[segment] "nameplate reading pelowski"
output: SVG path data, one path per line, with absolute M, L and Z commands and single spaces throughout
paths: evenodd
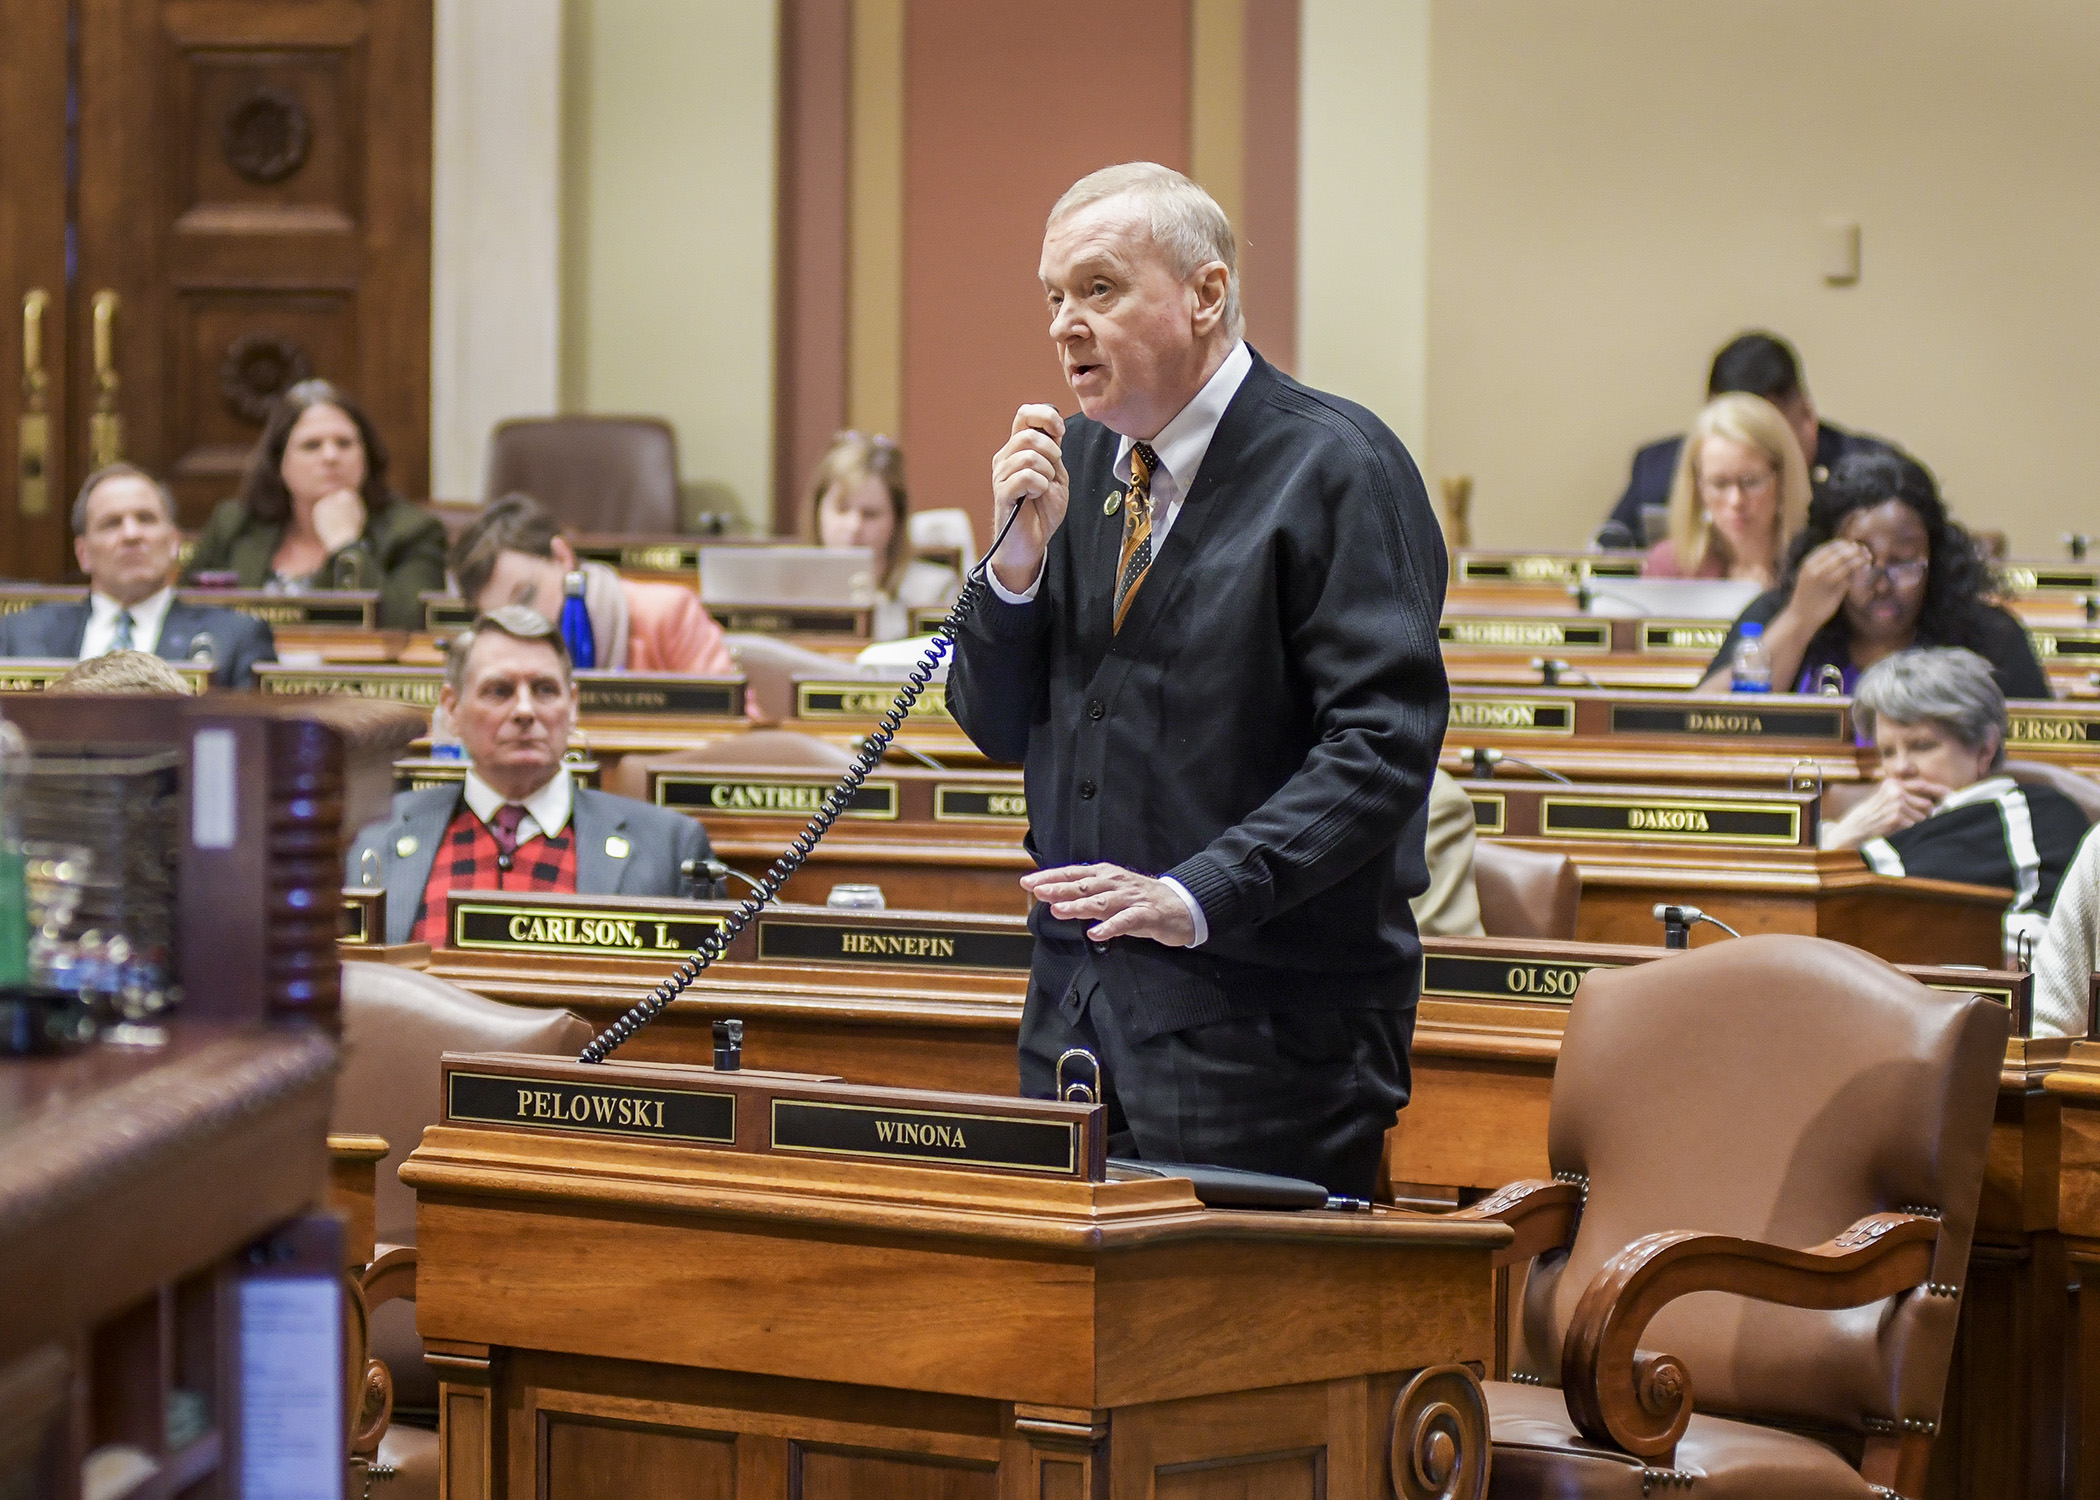
M 797 684 L 797 717 L 805 719 L 825 719 L 866 720 L 878 718 L 893 706 L 901 684 L 878 682 L 802 682 Z M 945 701 L 945 685 L 933 684 L 928 686 L 913 708 L 913 718 L 930 718 L 953 722 Z
M 660 806 L 730 817 L 781 817 L 805 819 L 819 811 L 833 783 L 830 779 L 802 781 L 730 777 L 713 774 L 661 772 L 655 777 L 656 801 Z M 893 820 L 898 816 L 898 784 L 892 780 L 865 782 L 848 800 L 842 817 Z
M 1756 737 L 1837 741 L 1843 739 L 1844 717 L 1842 709 L 1780 709 L 1740 706 L 1736 700 L 1716 698 L 1696 707 L 1613 704 L 1609 713 L 1612 733 L 1669 734 L 1702 737 Z
M 935 788 L 934 817 L 939 822 L 980 822 L 1025 825 L 1029 819 L 1025 794 L 1019 786 L 998 787 L 942 784 Z
M 562 911 L 472 899 L 452 903 L 452 946 L 462 949 L 602 955 L 645 954 L 684 954 L 697 950 L 707 937 L 719 931 L 723 924 L 720 918 L 670 916 L 572 907 Z
M 772 1144 L 775 1151 L 870 1158 L 900 1162 L 942 1163 L 1072 1176 L 1081 1168 L 1082 1123 L 1078 1121 L 1050 1121 L 982 1114 L 900 1108 L 882 1105 L 775 1099 L 772 1105 Z
M 1550 795 L 1539 799 L 1539 831 L 1542 836 L 1693 843 L 1721 846 L 1794 846 L 1801 841 L 1801 810 L 1800 806 L 1735 802 Z
M 1491 731 L 1500 733 L 1570 735 L 1574 733 L 1575 713 L 1573 701 L 1524 698 L 1489 698 L 1452 696 L 1449 707 L 1448 726 L 1450 731 Z
M 993 932 L 946 927 L 911 927 L 762 916 L 759 923 L 758 952 L 759 961 L 782 960 L 890 967 L 972 968 L 1026 972 L 1032 967 L 1034 938 L 1029 932 Z
M 1432 954 L 1424 955 L 1422 992 L 1425 997 L 1536 1002 L 1558 1005 L 1568 1005 L 1583 977 L 1592 970 L 1617 966 L 1605 963 L 1542 961 L 1493 957 Z
M 736 1099 L 733 1093 L 696 1089 L 651 1088 L 580 1083 L 551 1078 L 455 1070 L 447 1073 L 447 1121 L 636 1137 L 717 1145 L 733 1145 L 736 1140 Z
M 1460 617 L 1443 619 L 1438 628 L 1441 643 L 1462 648 L 1526 650 L 1544 648 L 1572 651 L 1606 652 L 1611 648 L 1611 630 L 1608 622 L 1566 622 L 1518 617 L 1489 619 Z

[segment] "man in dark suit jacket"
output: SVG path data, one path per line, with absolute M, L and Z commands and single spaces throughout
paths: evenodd
M 178 600 L 170 583 L 179 547 L 172 497 L 159 482 L 134 466 L 119 463 L 91 474 L 76 498 L 72 513 L 76 558 L 90 582 L 90 599 L 79 604 L 45 603 L 0 618 L 0 657 L 94 658 L 116 649 L 143 649 L 171 662 L 213 662 L 212 681 L 218 686 L 253 688 L 255 663 L 275 659 L 274 640 L 266 623 L 229 610 L 198 608 Z
M 1820 488 L 1837 461 L 1854 452 L 1893 451 L 1882 439 L 1850 432 L 1820 420 L 1812 398 L 1802 378 L 1797 354 L 1784 339 L 1766 332 L 1746 332 L 1718 351 L 1710 368 L 1708 399 L 1735 392 L 1760 396 L 1778 408 L 1800 441 L 1814 487 Z M 1662 539 L 1644 535 L 1644 507 L 1666 507 L 1684 439 L 1681 434 L 1645 445 L 1634 455 L 1628 485 L 1607 521 L 1624 527 L 1633 544 L 1647 545 Z
M 1176 171 L 1138 163 L 1084 178 L 1052 211 L 1041 266 L 1054 340 L 1083 414 L 1066 423 L 1051 406 L 1024 406 L 992 469 L 997 512 L 1023 511 L 959 640 L 946 698 L 961 725 L 992 759 L 1025 762 L 1035 874 L 1026 877 L 1038 943 L 1020 1043 L 1023 1092 L 1049 1095 L 1065 1049 L 1084 1048 L 1102 1063 L 1113 1152 L 1283 1172 L 1368 1197 L 1396 1109 L 1404 1103 L 1421 952 L 1408 900 L 1425 889 L 1426 795 L 1449 709 L 1437 633 L 1447 558 L 1417 470 L 1400 441 L 1369 410 L 1291 381 L 1243 343 L 1231 227 L 1210 197 Z
M 685 863 L 710 860 L 710 844 L 699 823 L 685 815 L 573 784 L 563 758 L 578 706 L 569 658 L 557 628 L 529 609 L 508 605 L 483 618 L 452 642 L 440 702 L 469 757 L 463 782 L 397 794 L 389 817 L 363 829 L 345 860 L 348 884 L 380 883 L 387 892 L 386 942 L 445 941 L 446 894 L 452 890 L 519 890 L 674 897 L 721 894 L 715 882 L 683 874 Z

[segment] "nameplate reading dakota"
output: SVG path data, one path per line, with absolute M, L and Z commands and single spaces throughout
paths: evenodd
M 1027 824 L 1028 814 L 1025 794 L 1018 786 L 1000 787 L 949 785 L 936 786 L 934 817 L 939 822 L 983 822 L 1009 824 Z
M 656 800 L 660 806 L 735 817 L 777 817 L 806 818 L 818 812 L 833 784 L 829 781 L 760 780 L 682 773 L 659 773 L 656 779 Z M 842 817 L 893 820 L 898 816 L 898 787 L 894 781 L 876 781 L 863 784 L 848 800 Z
M 849 922 L 828 922 L 760 917 L 758 955 L 760 960 L 787 960 L 886 967 L 956 967 L 1027 972 L 1032 966 L 1034 937 L 1026 932 L 992 932 L 928 927 L 908 928 Z
M 1424 957 L 1422 993 L 1431 998 L 1510 1000 L 1567 1005 L 1587 972 L 1616 965 L 1582 962 L 1540 962 L 1487 957 L 1429 954 Z
M 1073 1176 L 1081 1169 L 1081 1123 L 843 1103 L 774 1099 L 772 1109 L 772 1145 L 778 1151 L 873 1158 L 901 1162 L 930 1162 Z
M 1574 731 L 1574 706 L 1572 701 L 1507 698 L 1462 698 L 1454 696 L 1450 702 L 1448 722 L 1450 730 L 1490 730 L 1507 733 L 1572 735 Z
M 1843 738 L 1844 713 L 1837 709 L 1777 709 L 1738 707 L 1731 699 L 1711 699 L 1712 706 L 1676 707 L 1612 704 L 1610 722 L 1612 733 L 1645 733 L 1724 737 L 1760 737 L 1835 741 Z
M 451 1121 L 724 1145 L 735 1144 L 735 1095 L 723 1092 L 585 1084 L 545 1078 L 453 1071 L 447 1075 L 446 1118 Z
M 1518 617 L 1497 619 L 1453 618 L 1439 622 L 1439 639 L 1446 645 L 1484 649 L 1514 649 L 1551 648 L 1578 651 L 1609 651 L 1611 642 L 1609 623 L 1567 623 Z
M 804 682 L 797 684 L 797 716 L 806 719 L 839 719 L 862 720 L 878 718 L 893 706 L 902 684 L 878 682 L 852 683 L 830 682 Z M 933 684 L 928 686 L 913 708 L 913 716 L 951 720 L 945 701 L 945 684 Z
M 564 910 L 468 900 L 454 903 L 452 910 L 452 946 L 463 949 L 582 954 L 682 954 L 694 952 L 724 924 L 715 917 L 685 917 L 571 908 Z
M 1546 796 L 1539 803 L 1540 834 L 1587 838 L 1699 843 L 1726 846 L 1765 845 L 1792 847 L 1801 841 L 1801 809 L 1797 806 L 1705 801 L 1653 800 L 1623 798 Z

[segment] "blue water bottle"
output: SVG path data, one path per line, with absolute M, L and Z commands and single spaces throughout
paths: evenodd
M 565 578 L 560 630 L 574 667 L 578 669 L 593 669 L 596 665 L 595 637 L 584 599 L 585 581 L 581 570 L 569 572 Z

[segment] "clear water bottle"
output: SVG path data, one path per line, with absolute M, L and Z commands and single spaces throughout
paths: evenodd
M 585 602 L 585 575 L 579 570 L 567 573 L 564 582 L 564 598 L 559 626 L 575 669 L 592 669 L 596 667 L 595 636 Z
M 1749 621 L 1740 627 L 1738 643 L 1731 666 L 1733 691 L 1741 693 L 1769 693 L 1772 689 L 1772 673 L 1770 656 L 1763 638 L 1763 625 Z

